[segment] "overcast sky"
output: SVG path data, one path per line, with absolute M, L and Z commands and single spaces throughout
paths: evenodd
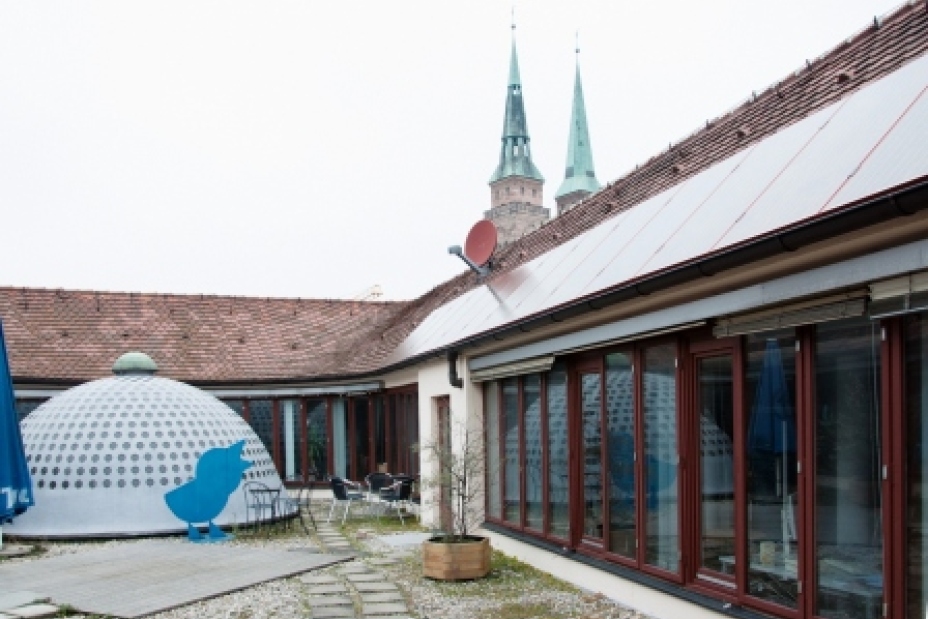
M 0 1 L 0 286 L 329 298 L 352 298 L 378 283 L 388 299 L 414 298 L 465 268 L 446 248 L 460 243 L 490 203 L 487 182 L 498 161 L 509 62 L 511 2 L 499 0 L 314 2 L 66 1 Z M 900 3 L 896 0 L 579 0 L 548 2 L 515 2 L 517 45 L 534 160 L 545 178 L 546 207 L 563 178 L 575 61 L 575 31 L 579 31 L 583 80 L 596 172 L 604 185 L 768 85 L 830 49 Z

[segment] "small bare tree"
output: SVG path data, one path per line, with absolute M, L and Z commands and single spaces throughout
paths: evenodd
M 448 505 L 453 531 L 447 532 L 444 541 L 451 543 L 472 541 L 468 534 L 483 522 L 483 504 L 486 463 L 482 430 L 470 429 L 460 420 L 453 427 L 449 439 L 443 442 L 432 442 L 421 444 L 420 449 L 427 459 L 426 466 L 431 465 L 435 474 L 424 476 L 422 484 L 440 498 L 444 492 Z

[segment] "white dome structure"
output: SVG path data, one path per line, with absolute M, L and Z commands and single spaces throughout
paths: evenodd
M 22 435 L 34 487 L 35 505 L 6 528 L 10 534 L 26 538 L 120 537 L 187 532 L 187 523 L 176 517 L 166 503 L 164 495 L 194 480 L 200 455 L 214 447 L 227 447 L 244 440 L 241 458 L 252 464 L 241 475 L 243 481 L 258 480 L 273 488 L 283 486 L 269 454 L 256 433 L 233 410 L 208 393 L 181 382 L 153 376 L 158 366 L 143 353 L 127 353 L 114 364 L 115 376 L 86 383 L 58 395 L 33 411 L 22 423 Z M 246 523 L 246 498 L 240 482 L 212 522 L 220 526 Z

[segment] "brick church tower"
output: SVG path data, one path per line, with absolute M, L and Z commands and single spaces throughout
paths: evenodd
M 484 213 L 484 217 L 494 223 L 498 230 L 500 245 L 506 245 L 549 220 L 550 210 L 542 206 L 544 179 L 532 161 L 515 41 L 513 36 L 504 125 L 499 163 L 489 182 L 491 193 L 491 208 Z

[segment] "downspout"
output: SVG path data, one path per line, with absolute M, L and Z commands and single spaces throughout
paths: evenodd
M 463 388 L 463 380 L 458 376 L 457 369 L 457 362 L 459 354 L 457 350 L 453 349 L 450 349 L 447 354 L 449 378 L 450 385 L 457 388 Z

